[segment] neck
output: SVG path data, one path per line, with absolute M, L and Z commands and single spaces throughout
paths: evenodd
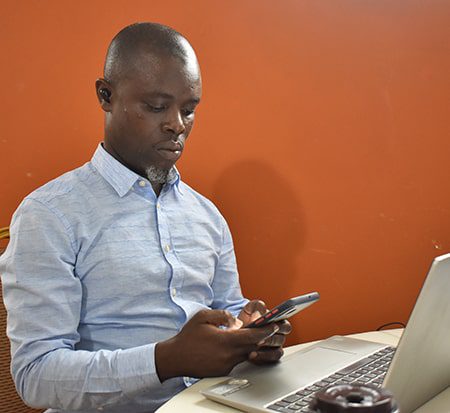
M 163 186 L 163 184 L 156 182 L 151 182 L 152 187 L 157 197 L 159 197 L 161 191 Z
M 138 170 L 127 163 L 119 154 L 107 141 L 103 142 L 102 146 L 105 150 L 107 152 L 118 161 L 123 165 L 132 171 L 143 177 L 147 178 L 147 176 L 144 171 L 142 171 Z
M 173 179 L 176 173 L 173 167 L 168 170 L 163 170 L 152 166 L 148 168 L 143 172 L 141 172 L 133 168 L 125 162 L 119 154 L 115 151 L 113 147 L 106 142 L 105 141 L 102 145 L 105 150 L 112 156 L 121 163 L 129 169 L 133 171 L 141 176 L 146 178 L 149 180 L 156 195 L 159 196 L 160 193 L 165 183 L 169 180 Z

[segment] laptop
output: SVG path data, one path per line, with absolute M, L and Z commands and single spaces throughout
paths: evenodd
M 205 397 L 247 412 L 268 412 L 303 413 L 310 412 L 309 404 L 316 392 L 331 385 L 343 383 L 365 383 L 386 388 L 391 391 L 399 404 L 402 413 L 410 413 L 450 386 L 450 253 L 435 258 L 396 350 L 386 345 L 347 337 L 335 336 L 317 343 L 307 348 L 285 356 L 274 366 L 256 366 L 246 362 L 239 365 L 232 371 L 227 379 L 202 391 Z

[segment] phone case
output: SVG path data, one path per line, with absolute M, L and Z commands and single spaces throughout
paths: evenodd
M 268 324 L 274 322 L 280 321 L 288 318 L 302 310 L 315 302 L 320 298 L 319 293 L 315 292 L 289 299 L 274 308 L 247 326 L 245 327 L 249 328 L 260 327 Z

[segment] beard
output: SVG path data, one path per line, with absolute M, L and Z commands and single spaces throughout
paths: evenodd
M 145 172 L 148 179 L 151 183 L 165 184 L 166 183 L 172 180 L 176 177 L 176 173 L 174 168 L 172 167 L 171 169 L 167 170 L 161 169 L 154 166 L 149 166 L 151 167 L 146 168 Z

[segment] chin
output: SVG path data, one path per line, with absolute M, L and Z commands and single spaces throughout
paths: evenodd
M 166 163 L 154 164 L 153 167 L 167 172 L 171 170 L 175 165 L 175 163 L 173 162 L 169 163 Z

